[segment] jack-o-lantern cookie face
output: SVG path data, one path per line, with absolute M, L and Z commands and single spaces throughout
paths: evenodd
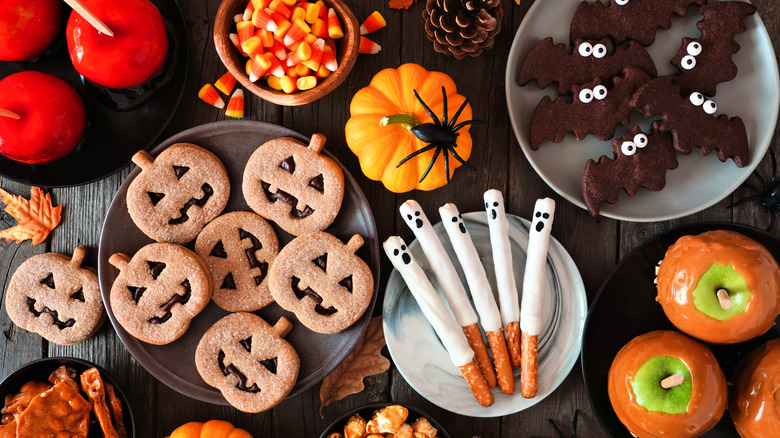
M 76 247 L 71 258 L 61 254 L 47 253 L 32 257 L 23 263 L 14 274 L 8 286 L 6 294 L 6 307 L 8 315 L 15 324 L 23 329 L 37 333 L 53 343 L 68 345 L 83 342 L 95 333 L 105 319 L 105 314 L 96 273 L 93 270 L 80 266 L 88 250 L 83 247 Z
M 284 230 L 294 235 L 325 229 L 331 224 L 339 212 L 344 192 L 344 181 L 343 174 L 338 164 L 320 153 L 326 138 L 319 134 L 314 134 L 308 147 L 296 140 L 289 138 L 281 138 L 268 141 L 257 149 L 248 160 L 244 173 L 242 186 L 244 197 L 251 209 L 262 216 L 275 222 Z
M 211 276 L 203 262 L 195 253 L 179 245 L 166 243 L 153 243 L 143 247 L 130 259 L 127 255 L 119 253 L 111 256 L 109 262 L 121 271 L 113 284 L 110 294 L 110 304 L 115 317 L 125 330 L 133 336 L 150 344 L 163 345 L 174 341 L 186 332 L 192 319 L 205 308 L 211 298 L 212 288 Z
M 294 348 L 282 338 L 293 328 L 290 321 L 283 317 L 272 327 L 260 317 L 249 313 L 233 313 L 219 320 L 203 335 L 196 350 L 195 360 L 198 371 L 206 383 L 220 390 L 228 402 L 241 411 L 255 413 L 267 410 L 278 404 L 289 394 L 296 382 L 300 366 L 300 360 Z
M 213 153 L 195 145 L 182 143 L 171 146 L 153 159 L 145 150 L 135 154 L 131 160 L 143 169 L 130 185 L 127 192 L 126 201 L 129 213 L 135 224 L 148 236 L 157 241 L 183 244 L 193 240 L 207 223 L 219 215 L 226 206 L 230 192 L 230 184 L 227 172 L 222 163 Z
M 212 300 L 220 307 L 230 312 L 245 311 L 255 311 L 273 302 L 268 285 L 268 269 L 279 251 L 277 237 L 271 225 L 258 215 L 250 212 L 237 211 L 225 214 L 210 222 L 199 235 L 195 244 L 195 249 L 210 271 L 213 281 L 213 289 Z
M 361 317 L 370 303 L 373 293 L 373 277 L 368 265 L 354 254 L 364 242 L 360 235 L 354 235 L 346 245 L 334 236 L 324 232 L 313 232 L 299 236 L 284 247 L 275 260 L 270 273 L 270 287 L 273 298 L 284 309 L 295 313 L 300 322 L 310 329 L 318 333 L 331 334 L 337 333 L 349 327 Z

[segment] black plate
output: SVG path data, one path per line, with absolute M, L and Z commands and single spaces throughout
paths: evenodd
M 87 91 L 78 74 L 73 67 L 64 43 L 64 27 L 55 44 L 61 45 L 54 54 L 38 62 L 0 62 L 0 79 L 20 71 L 33 70 L 53 75 L 75 87 L 84 101 L 87 113 L 88 127 L 81 145 L 65 158 L 47 164 L 31 165 L 17 162 L 0 155 L 0 175 L 19 182 L 45 187 L 61 187 L 85 184 L 111 175 L 128 164 L 132 155 L 140 149 L 152 147 L 176 111 L 184 91 L 187 77 L 187 34 L 184 18 L 176 0 L 150 0 L 160 11 L 169 28 L 169 34 L 175 41 L 170 41 L 170 47 L 176 53 L 169 53 L 169 61 L 174 60 L 172 78 L 137 108 L 127 111 L 117 111 L 101 103 Z
M 676 228 L 651 238 L 626 256 L 612 271 L 602 285 L 592 305 L 585 325 L 581 361 L 586 389 L 601 426 L 612 437 L 630 437 L 629 432 L 619 421 L 611 406 L 607 390 L 608 374 L 612 361 L 622 346 L 638 335 L 660 329 L 676 330 L 655 300 L 657 292 L 654 282 L 656 265 L 663 258 L 667 248 L 682 236 L 720 229 L 736 231 L 764 245 L 776 259 L 780 261 L 780 237 L 750 226 L 731 223 L 700 223 Z M 725 374 L 727 380 L 731 381 L 738 362 L 763 343 L 780 335 L 780 329 L 775 326 L 764 335 L 743 343 L 731 345 L 718 345 L 705 343 L 713 352 Z M 727 412 L 716 426 L 704 436 L 709 438 L 724 437 L 739 437 Z
M 396 403 L 374 403 L 359 407 L 345 413 L 327 427 L 320 436 L 320 438 L 326 438 L 332 433 L 337 432 L 343 434 L 347 420 L 354 414 L 358 414 L 367 421 L 372 418 L 374 412 L 390 405 L 400 405 L 406 408 L 409 412 L 406 423 L 413 423 L 418 418 L 422 417 L 427 419 L 433 427 L 438 430 L 437 437 L 442 438 L 450 438 L 450 436 L 442 427 L 439 423 L 428 414 L 418 408 L 404 404 Z

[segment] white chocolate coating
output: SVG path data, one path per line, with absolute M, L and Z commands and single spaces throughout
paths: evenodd
M 541 310 L 545 284 L 547 256 L 550 233 L 554 217 L 555 203 L 551 198 L 542 198 L 536 202 L 530 230 L 525 271 L 524 275 L 520 327 L 522 332 L 532 335 L 539 335 L 541 331 Z
M 466 277 L 474 304 L 479 315 L 482 327 L 487 332 L 497 331 L 502 328 L 501 317 L 484 268 L 468 231 L 464 225 L 457 208 L 454 204 L 448 203 L 438 209 L 448 235 Z
M 500 311 L 504 327 L 511 322 L 516 322 L 520 320 L 520 307 L 516 282 L 513 269 L 511 249 L 508 232 L 508 225 L 502 193 L 498 190 L 492 189 L 485 192 L 483 197 L 487 214 L 497 287 L 499 296 Z
M 427 217 L 416 200 L 408 200 L 400 206 L 399 210 L 403 219 L 412 231 L 419 242 L 432 270 L 436 276 L 454 314 L 456 320 L 463 328 L 478 323 L 477 315 L 454 267 L 450 258 Z
M 395 268 L 399 271 L 426 318 L 430 323 L 450 355 L 452 363 L 459 367 L 471 363 L 475 354 L 468 344 L 462 329 L 453 318 L 436 292 L 422 269 L 408 250 L 406 245 L 400 237 L 391 236 L 383 244 L 385 252 Z

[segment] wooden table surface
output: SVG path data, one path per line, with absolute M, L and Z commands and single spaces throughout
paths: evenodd
M 538 197 L 551 196 L 558 204 L 552 235 L 567 249 L 580 269 L 590 301 L 609 271 L 628 252 L 652 235 L 679 225 L 703 221 L 731 221 L 767 228 L 770 216 L 755 205 L 746 204 L 731 210 L 725 206 L 750 194 L 743 188 L 709 209 L 678 220 L 654 223 L 628 223 L 605 218 L 594 219 L 584 210 L 562 199 L 539 178 L 524 156 L 512 132 L 505 103 L 504 82 L 507 55 L 516 30 L 533 1 L 524 0 L 520 7 L 510 0 L 504 0 L 503 27 L 492 50 L 477 58 L 460 60 L 436 53 L 424 34 L 422 15 L 425 0 L 404 11 L 388 9 L 387 0 L 350 0 L 351 7 L 360 21 L 376 9 L 386 17 L 389 26 L 372 37 L 383 46 L 379 55 L 361 55 L 348 79 L 330 95 L 310 105 L 292 108 L 276 106 L 248 96 L 246 118 L 281 124 L 307 135 L 319 132 L 328 137 L 328 148 L 344 163 L 363 189 L 376 217 L 380 239 L 396 233 L 410 241 L 413 236 L 396 214 L 399 204 L 413 197 L 429 212 L 447 201 L 456 202 L 462 211 L 480 210 L 484 190 L 497 187 L 505 193 L 508 212 L 528 218 Z M 556 392 L 531 409 L 502 418 L 478 419 L 451 414 L 424 400 L 404 380 L 394 367 L 384 374 L 365 379 L 366 390 L 325 408 L 320 418 L 319 385 L 263 414 L 244 414 L 234 409 L 191 400 L 157 381 L 132 359 L 108 321 L 93 338 L 77 346 L 59 346 L 16 327 L 2 310 L 0 314 L 0 376 L 4 376 L 25 363 L 42 357 L 67 356 L 88 359 L 108 369 L 130 396 L 140 437 L 164 437 L 182 422 L 224 418 L 258 437 L 317 437 L 329 423 L 349 409 L 371 402 L 400 402 L 419 407 L 438 419 L 453 437 L 554 437 L 547 418 L 553 418 L 567 430 L 575 409 L 581 410 L 578 437 L 605 436 L 593 414 L 584 387 L 579 364 Z M 470 161 L 479 171 L 459 170 L 450 184 L 435 191 L 394 195 L 361 174 L 357 158 L 348 150 L 343 137 L 351 97 L 381 69 L 411 62 L 452 75 L 461 94 L 470 97 L 475 118 L 487 119 L 488 124 L 472 127 L 474 146 Z M 50 251 L 68 253 L 78 244 L 90 247 L 89 263 L 95 267 L 101 226 L 114 193 L 129 172 L 130 166 L 113 175 L 86 186 L 52 189 L 54 201 L 64 205 L 62 222 L 45 243 L 35 246 L 0 241 L 0 290 L 4 290 L 16 268 L 30 256 Z M 215 51 L 211 31 L 220 0 L 184 0 L 180 1 L 189 33 L 190 55 L 189 78 L 182 104 L 162 139 L 191 127 L 225 118 L 224 113 L 197 100 L 197 90 L 205 83 L 214 81 L 225 71 Z M 780 5 L 774 0 L 753 0 L 777 50 L 780 45 Z M 0 186 L 12 193 L 29 196 L 28 186 L 0 178 Z M 382 266 L 379 301 L 376 313 L 381 310 L 381 295 L 391 267 L 385 259 Z M 0 228 L 8 228 L 16 222 L 3 211 L 0 215 Z M 762 176 L 772 173 L 768 157 L 758 167 Z M 777 131 L 771 147 L 780 153 Z

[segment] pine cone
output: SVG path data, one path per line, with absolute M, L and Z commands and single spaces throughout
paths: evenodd
M 479 57 L 483 50 L 493 48 L 495 37 L 501 29 L 502 9 L 501 0 L 428 0 L 423 15 L 427 37 L 433 42 L 436 51 L 445 54 L 451 54 L 457 59 L 461 59 L 467 56 Z

